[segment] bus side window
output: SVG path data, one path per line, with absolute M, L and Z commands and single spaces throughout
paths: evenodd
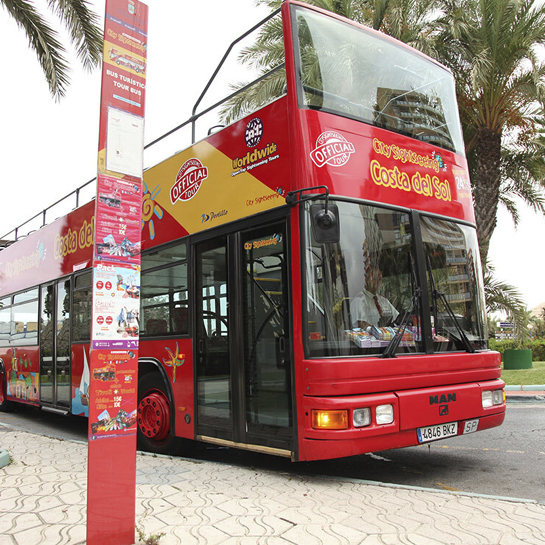
M 92 291 L 92 272 L 88 271 L 80 275 L 76 276 L 75 281 L 73 294 L 72 325 L 72 341 L 75 342 L 89 341 L 91 336 L 91 325 Z
M 174 309 L 173 314 L 174 332 L 181 334 L 188 334 L 188 307 L 178 307 Z
M 33 344 L 37 343 L 37 329 L 33 329 L 28 327 L 30 323 L 35 323 L 38 318 L 38 288 L 34 288 L 18 294 L 13 297 L 13 301 L 11 321 L 11 342 L 21 344 Z
M 7 298 L 0 302 L 0 346 L 3 346 L 9 344 L 10 338 L 10 329 L 11 309 L 8 305 L 11 303 L 10 298 Z
M 173 246 L 142 256 L 142 265 L 140 303 L 140 335 L 145 336 L 186 335 L 188 331 L 187 305 L 188 289 L 186 251 L 185 243 Z

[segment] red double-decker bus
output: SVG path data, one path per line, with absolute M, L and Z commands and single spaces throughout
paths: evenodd
M 267 104 L 146 171 L 142 215 L 142 258 L 140 287 L 123 278 L 105 290 L 125 290 L 127 303 L 110 326 L 130 337 L 139 332 L 138 437 L 141 448 L 159 452 L 170 450 L 178 437 L 291 457 L 294 461 L 333 458 L 407 446 L 491 428 L 503 423 L 505 404 L 499 354 L 488 349 L 483 285 L 470 186 L 452 76 L 442 65 L 403 44 L 350 21 L 295 1 L 288 0 L 264 24 L 275 24 L 273 17 L 282 17 L 286 61 L 256 84 L 277 83 L 278 95 Z M 0 251 L 0 406 L 4 409 L 16 401 L 85 416 L 87 409 L 91 308 L 93 203 L 89 203 Z

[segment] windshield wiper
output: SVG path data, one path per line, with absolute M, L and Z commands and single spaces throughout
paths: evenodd
M 438 307 L 437 304 L 437 300 L 441 300 L 450 318 L 454 324 L 460 336 L 460 339 L 464 347 L 467 352 L 474 353 L 476 350 L 471 344 L 468 338 L 456 317 L 444 293 L 440 292 L 436 289 L 435 282 L 433 277 L 430 257 L 427 255 L 427 267 L 430 278 L 430 282 L 432 290 L 432 294 L 434 310 L 436 316 Z
M 409 306 L 403 315 L 396 333 L 384 351 L 381 355 L 382 358 L 389 358 L 396 357 L 395 354 L 407 327 L 408 321 L 419 301 L 422 293 L 421 288 L 417 286 L 417 283 L 413 258 L 411 254 L 409 254 L 409 261 L 411 272 L 413 290 L 413 294 Z
M 408 321 L 421 295 L 422 291 L 419 287 L 415 289 L 412 297 L 410 307 L 405 312 L 402 318 L 395 335 L 390 342 L 381 356 L 383 358 L 387 358 L 396 357 L 395 353 L 406 329 Z

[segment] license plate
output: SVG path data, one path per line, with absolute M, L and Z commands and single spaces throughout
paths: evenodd
M 458 422 L 453 423 L 449 423 L 431 426 L 416 429 L 419 443 L 427 442 L 442 439 L 447 437 L 456 436 L 458 432 Z
M 479 420 L 480 419 L 473 419 L 475 420 L 470 420 L 465 422 L 464 427 L 463 434 L 466 434 L 476 432 L 478 428 Z

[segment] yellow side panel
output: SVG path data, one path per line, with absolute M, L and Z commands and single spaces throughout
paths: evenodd
M 206 141 L 201 141 L 190 148 L 170 158 L 144 173 L 144 179 L 151 192 L 160 185 L 160 191 L 154 200 L 190 233 L 195 232 L 229 222 L 285 204 L 285 200 L 276 191 L 260 181 L 248 171 L 235 174 L 231 159 Z M 207 170 L 207 175 L 194 195 L 188 200 L 176 200 L 173 204 L 171 194 L 172 187 L 176 185 L 178 173 L 187 160 L 197 158 Z

